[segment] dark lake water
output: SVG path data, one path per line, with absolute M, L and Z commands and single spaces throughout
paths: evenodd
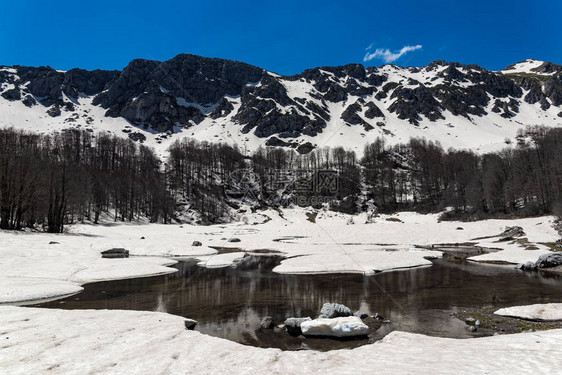
M 174 266 L 180 271 L 171 275 L 86 284 L 82 293 L 65 299 L 38 305 L 42 307 L 72 309 L 102 309 L 159 310 L 197 320 L 196 330 L 209 335 L 225 338 L 245 344 L 263 347 L 276 347 L 288 350 L 310 349 L 323 350 L 354 347 L 378 340 L 393 330 L 398 330 L 444 337 L 464 338 L 493 334 L 482 329 L 473 334 L 467 330 L 465 323 L 451 315 L 456 309 L 487 306 L 502 307 L 522 304 L 562 302 L 562 277 L 533 273 L 526 273 L 507 266 L 483 265 L 467 262 L 453 263 L 441 258 L 432 262 L 434 266 L 382 273 L 371 276 L 351 274 L 299 275 L 279 275 L 270 271 L 282 260 L 276 256 L 248 256 L 233 267 L 214 269 L 199 268 L 194 261 L 180 262 Z M 288 317 L 316 317 L 324 302 L 338 302 L 371 315 L 378 313 L 392 322 L 383 325 L 366 338 L 348 341 L 290 336 L 281 330 L 263 331 L 258 328 L 263 316 L 272 316 L 278 325 Z

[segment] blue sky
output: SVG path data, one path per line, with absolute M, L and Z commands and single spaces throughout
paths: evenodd
M 0 26 L 0 65 L 46 65 L 65 70 L 75 67 L 90 69 L 121 69 L 133 58 L 164 60 L 183 52 L 242 61 L 282 74 L 296 74 L 307 68 L 355 63 L 378 66 L 391 61 L 397 65 L 418 66 L 439 59 L 464 63 L 476 63 L 488 69 L 499 69 L 526 58 L 534 58 L 562 64 L 562 2 L 538 0 L 486 1 L 340 1 L 218 1 L 185 1 L 163 0 L 151 2 L 141 0 L 129 1 L 50 1 L 2 0 L 3 17 Z

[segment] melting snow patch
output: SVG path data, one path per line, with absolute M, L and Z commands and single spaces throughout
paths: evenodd
M 198 264 L 198 266 L 209 268 L 216 268 L 227 267 L 231 265 L 236 261 L 244 258 L 245 254 L 244 252 L 233 252 L 231 253 L 227 253 L 215 255 L 209 257 L 201 260 Z
M 545 321 L 553 321 L 562 320 L 562 303 L 552 303 L 548 304 L 539 304 L 520 306 L 516 306 L 500 309 L 494 312 L 493 314 L 530 320 Z
M 303 322 L 301 324 L 302 333 L 306 336 L 322 336 L 345 337 L 364 336 L 369 333 L 369 327 L 362 322 L 360 318 L 353 316 L 347 317 L 331 318 L 321 318 Z

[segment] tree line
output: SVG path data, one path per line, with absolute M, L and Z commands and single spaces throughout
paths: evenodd
M 151 149 L 144 146 L 138 146 L 131 140 L 102 133 L 95 135 L 87 131 L 69 130 L 53 135 L 41 135 L 15 129 L 0 129 L 0 229 L 18 229 L 38 226 L 49 232 L 62 232 L 65 225 L 87 220 L 97 223 L 103 213 L 112 213 L 115 220 L 131 220 L 145 218 L 152 222 L 169 222 L 175 211 L 174 201 L 167 188 L 165 177 L 160 168 L 161 162 Z
M 106 133 L 94 134 L 86 131 L 69 130 L 53 135 L 41 135 L 14 129 L 0 129 L 0 229 L 20 229 L 24 227 L 39 227 L 49 232 L 62 232 L 67 224 L 88 221 L 97 223 L 103 214 L 111 214 L 112 220 L 129 221 L 144 219 L 153 222 L 167 223 L 177 219 L 178 209 L 188 208 L 197 214 L 203 224 L 224 221 L 244 203 L 254 208 L 296 205 L 319 207 L 350 213 L 365 211 L 390 212 L 401 210 L 414 210 L 422 212 L 438 212 L 450 207 L 443 219 L 474 219 L 503 216 L 524 216 L 562 212 L 562 129 L 533 127 L 521 134 L 527 141 L 501 151 L 481 155 L 467 150 L 443 149 L 439 143 L 416 138 L 401 144 L 387 145 L 382 137 L 365 146 L 362 158 L 342 147 L 323 147 L 302 156 L 292 149 L 261 147 L 248 156 L 242 154 L 236 146 L 185 139 L 174 141 L 164 164 L 147 146 Z
M 443 149 L 438 143 L 419 139 L 412 139 L 407 143 L 387 147 L 381 138 L 366 146 L 361 163 L 364 167 L 370 197 L 381 210 L 389 211 L 412 208 L 418 210 L 439 211 L 449 207 L 453 208 L 444 218 L 474 219 L 503 216 L 523 216 L 555 213 L 559 215 L 562 207 L 562 129 L 538 127 L 531 127 L 522 132 L 519 137 L 522 141 L 515 147 L 509 147 L 497 152 L 480 155 L 468 150 Z

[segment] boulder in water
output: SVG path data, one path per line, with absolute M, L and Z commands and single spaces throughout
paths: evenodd
M 558 253 L 552 253 L 548 254 L 544 254 L 539 257 L 535 264 L 536 268 L 549 268 L 556 267 L 562 265 L 562 254 Z
M 384 317 L 378 313 L 374 313 L 376 314 L 373 317 L 374 319 L 379 320 L 384 320 Z
M 289 334 L 294 335 L 299 335 L 302 333 L 301 328 L 301 324 L 304 322 L 309 321 L 312 319 L 310 317 L 302 318 L 297 318 L 293 317 L 285 320 L 284 324 L 286 329 Z
M 353 314 L 350 308 L 344 305 L 336 303 L 325 303 L 321 309 L 319 318 L 332 318 L 352 316 Z
M 187 319 L 184 321 L 185 327 L 188 330 L 194 330 L 195 326 L 197 325 L 197 321 L 191 319 Z
M 517 268 L 526 271 L 532 271 L 537 269 L 537 268 L 536 264 L 530 261 L 528 261 L 528 262 L 520 264 L 517 265 Z
M 368 314 L 367 314 L 363 312 L 358 311 L 353 314 L 353 315 L 360 318 L 362 320 L 363 320 L 369 317 Z
M 274 326 L 274 321 L 272 317 L 271 316 L 267 316 L 263 318 L 260 324 L 260 328 L 263 329 L 273 329 L 275 325 Z

